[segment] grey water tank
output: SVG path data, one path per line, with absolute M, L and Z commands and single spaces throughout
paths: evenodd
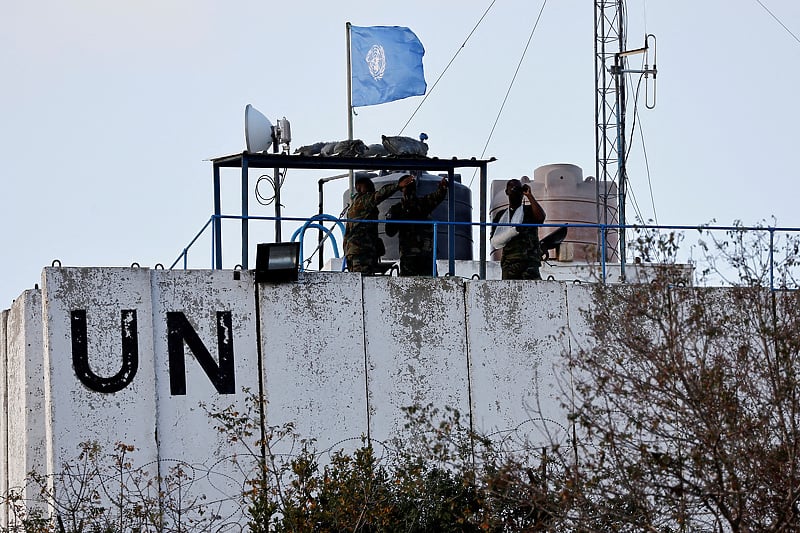
M 456 174 L 454 186 L 455 194 L 455 206 L 454 221 L 471 223 L 472 219 L 471 190 L 460 182 L 460 175 Z M 454 259 L 461 260 L 472 260 L 473 256 L 472 225 L 455 225 L 455 248 Z M 426 173 L 417 178 L 417 195 L 421 197 L 431 193 L 437 189 L 443 176 Z M 389 237 L 385 234 L 385 226 L 382 222 L 379 226 L 379 234 L 384 243 L 386 250 L 383 260 L 399 260 L 399 245 L 397 236 Z M 448 228 L 447 224 L 437 225 L 437 251 L 436 255 L 438 259 L 449 259 L 448 250 Z M 391 206 L 400 201 L 402 197 L 402 192 L 398 191 L 379 205 L 379 219 L 384 221 Z M 393 173 L 372 178 L 376 190 L 387 184 L 397 182 L 405 173 Z M 433 212 L 431 218 L 436 221 L 448 222 L 448 204 L 449 198 L 445 198 Z M 346 206 L 349 202 L 349 191 L 345 191 L 343 199 Z

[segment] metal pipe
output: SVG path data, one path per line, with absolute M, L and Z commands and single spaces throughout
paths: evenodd
M 347 56 L 346 60 L 347 88 L 347 116 L 348 140 L 353 140 L 353 117 L 352 94 L 352 72 L 351 49 L 351 24 L 348 20 L 346 23 L 346 44 Z M 353 169 L 349 169 L 348 173 L 349 179 L 349 187 L 351 197 L 355 189 L 355 181 Z M 369 440 L 369 431 L 368 438 Z
M 242 207 L 241 235 L 242 241 L 242 258 L 241 262 L 243 269 L 248 269 L 248 247 L 249 237 L 248 233 L 249 211 L 248 207 L 249 197 L 248 193 L 249 183 L 248 177 L 249 173 L 248 157 L 242 157 L 242 173 L 241 177 L 242 183 L 241 185 L 242 189 L 241 193 Z
M 275 197 L 275 214 L 276 218 L 275 223 L 275 242 L 282 242 L 281 231 L 281 200 L 280 196 L 281 180 L 280 169 L 276 167 L 273 170 Z M 279 151 L 279 146 L 278 139 L 273 132 L 273 152 L 277 154 Z
M 769 260 L 770 285 L 770 289 L 774 291 L 774 228 L 769 228 L 770 245 Z
M 452 168 L 448 170 L 448 222 L 455 222 L 455 194 L 454 169 Z M 448 224 L 448 275 L 455 276 L 455 228 L 453 224 Z
M 318 181 L 318 215 L 324 215 L 324 196 L 323 185 L 327 182 L 350 177 L 352 170 L 351 172 L 338 174 L 321 178 Z M 324 269 L 324 255 L 323 242 L 327 237 L 322 230 L 319 230 L 318 242 L 319 258 L 319 270 Z M 374 172 L 361 172 L 355 173 L 356 176 L 366 175 L 373 178 Z
M 486 226 L 487 218 L 487 170 L 486 165 L 482 165 L 480 168 L 480 223 L 479 231 L 480 245 L 480 258 L 479 275 L 480 279 L 485 280 L 486 276 L 487 244 Z
M 323 216 L 324 212 L 324 198 L 323 187 L 324 183 L 323 179 L 318 179 L 318 214 Z M 323 249 L 323 233 L 322 229 L 318 229 L 318 248 L 319 252 L 318 267 L 319 270 L 322 270 L 324 266 Z
M 222 246 L 221 219 L 219 218 L 221 214 L 221 198 L 220 175 L 220 168 L 217 164 L 213 164 L 213 182 L 214 206 L 213 229 L 214 235 L 213 239 L 214 255 L 214 269 L 222 269 Z
M 619 53 L 615 57 L 615 85 L 617 96 L 617 145 L 618 167 L 618 204 L 619 242 L 620 278 L 625 282 L 625 264 L 626 254 L 625 229 L 626 221 L 625 214 L 626 192 L 627 187 L 626 180 L 625 125 L 625 85 L 623 76 L 621 72 L 623 59 Z
M 437 261 L 438 229 L 437 223 L 434 219 L 433 224 L 433 244 L 432 242 L 433 250 L 432 259 L 433 263 L 432 268 L 433 277 L 438 277 L 437 265 Z

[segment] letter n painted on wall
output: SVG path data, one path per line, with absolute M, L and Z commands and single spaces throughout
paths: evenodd
M 186 317 L 183 312 L 167 312 L 168 349 L 170 382 L 170 391 L 172 395 L 186 395 L 185 345 L 191 351 L 219 394 L 235 394 L 234 356 L 232 332 L 232 320 L 230 311 L 216 313 L 219 364 L 215 361 Z

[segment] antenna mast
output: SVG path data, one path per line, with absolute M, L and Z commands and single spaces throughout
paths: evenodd
M 624 157 L 624 148 L 621 144 L 624 140 L 624 132 L 620 131 L 620 114 L 624 106 L 624 95 L 621 108 L 617 94 L 619 88 L 624 92 L 624 85 L 619 87 L 616 76 L 610 75 L 615 62 L 616 54 L 625 49 L 623 0 L 595 0 L 595 117 L 596 167 L 595 172 L 598 203 L 597 208 L 597 223 L 609 225 L 609 199 L 611 192 L 608 185 L 612 183 L 620 183 L 620 159 Z M 601 254 L 607 253 L 603 245 L 607 242 L 598 230 L 598 249 Z M 624 242 L 619 238 L 619 253 L 621 262 L 624 255 Z
M 626 50 L 624 0 L 595 0 L 595 64 L 596 166 L 597 222 L 608 225 L 610 189 L 607 184 L 616 182 L 618 189 L 618 254 L 621 280 L 625 281 L 625 213 L 627 190 L 625 132 L 626 86 L 625 73 L 636 73 L 656 78 L 655 52 L 652 67 L 639 70 L 627 70 L 626 59 L 629 55 L 648 53 L 650 39 L 655 43 L 655 36 L 646 34 L 644 47 L 633 50 Z M 606 241 L 598 230 L 598 250 L 604 254 Z M 655 87 L 652 104 L 645 98 L 647 108 L 652 109 L 655 105 Z

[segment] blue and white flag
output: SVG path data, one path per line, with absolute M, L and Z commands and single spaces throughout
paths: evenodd
M 396 26 L 383 26 L 363 27 L 351 26 L 351 47 L 352 107 L 375 105 L 401 99 L 411 96 L 424 95 L 427 87 L 424 77 L 422 60 L 424 53 L 424 47 L 417 37 L 409 28 Z

